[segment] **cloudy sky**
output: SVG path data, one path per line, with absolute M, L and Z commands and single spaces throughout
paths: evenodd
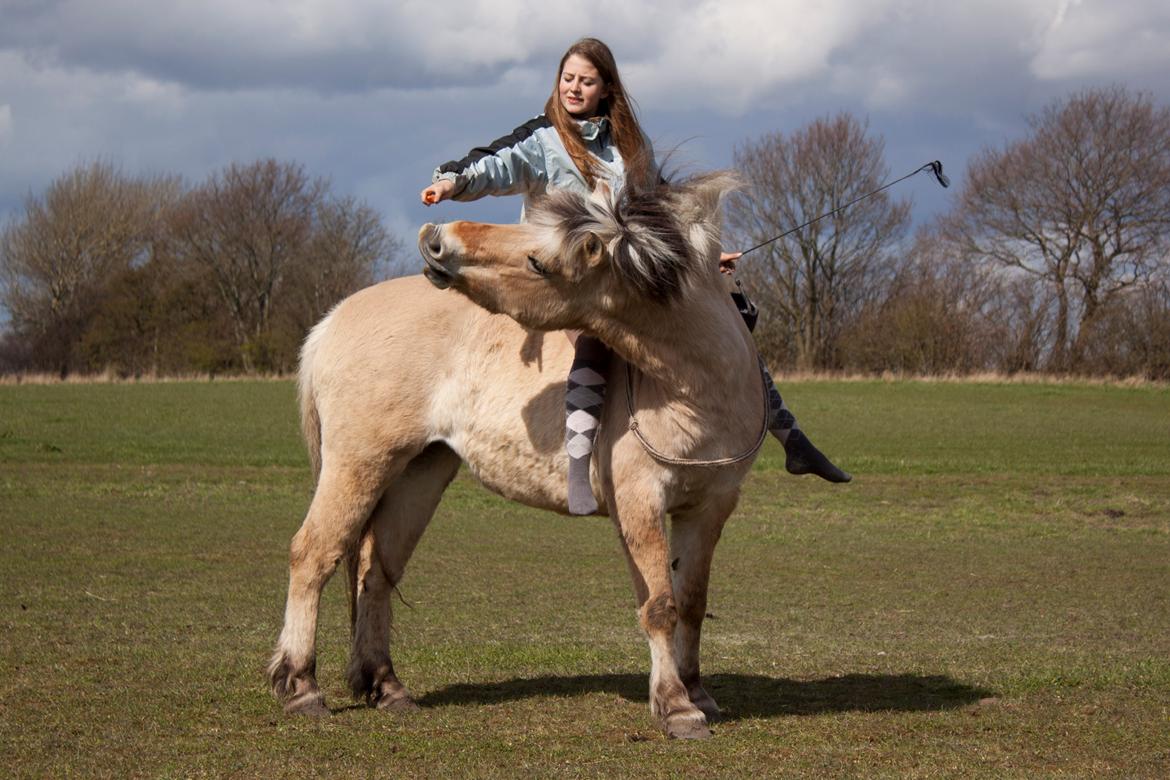
M 1027 115 L 1080 88 L 1121 83 L 1170 104 L 1170 4 L 1163 0 L 822 0 L 816 3 L 791 0 L 359 0 L 0 0 L 0 219 L 16 214 L 24 199 L 73 166 L 101 158 L 129 173 L 179 173 L 196 183 L 230 162 L 270 157 L 301 162 L 311 174 L 329 177 L 336 192 L 361 197 L 404 236 L 428 219 L 512 220 L 519 206 L 508 198 L 424 209 L 417 200 L 435 165 L 491 140 L 542 110 L 560 54 L 575 38 L 592 34 L 610 43 L 656 149 L 670 149 L 692 169 L 727 166 L 736 144 L 774 130 L 789 132 L 827 113 L 853 112 L 884 137 L 892 176 L 941 158 L 958 186 L 969 154 L 1022 136 Z M 946 207 L 950 195 L 920 176 L 896 191 L 915 200 L 919 221 Z

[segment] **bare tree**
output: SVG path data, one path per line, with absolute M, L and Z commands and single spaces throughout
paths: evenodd
M 390 274 L 402 248 L 402 241 L 387 232 L 376 212 L 351 197 L 323 200 L 317 205 L 313 232 L 295 268 L 295 284 L 289 284 L 295 326 L 302 335 L 335 304 L 349 294 Z
M 0 235 L 0 280 L 3 284 L 3 299 L 11 318 L 13 331 L 32 346 L 36 367 L 56 370 L 63 374 L 78 367 L 77 343 L 101 304 L 108 279 L 148 260 L 159 239 L 162 211 L 177 197 L 179 180 L 168 177 L 130 179 L 109 163 L 97 162 L 70 171 L 51 183 L 42 197 L 28 197 L 23 214 L 10 223 Z
M 958 209 L 945 223 L 946 234 L 975 262 L 987 262 L 1039 280 L 1051 304 L 1051 337 L 1046 365 L 1053 370 L 1083 370 L 1096 320 L 1129 289 L 1146 284 L 1165 259 L 1170 227 L 1170 111 L 1120 87 L 1084 91 L 1051 105 L 1029 120 L 1031 135 L 1000 150 L 985 150 L 971 162 Z
M 1093 372 L 1120 376 L 1142 376 L 1156 380 L 1170 379 L 1170 279 L 1155 277 L 1148 283 L 1134 287 L 1117 296 L 1101 310 L 1092 323 L 1084 326 L 1087 336 L 1083 338 L 1084 348 L 1083 361 L 1093 367 Z
M 894 202 L 883 192 L 763 248 L 743 260 L 741 271 L 767 314 L 758 333 L 761 347 L 769 356 L 805 368 L 836 366 L 839 334 L 874 289 L 871 279 L 882 274 L 894 244 L 903 236 L 909 222 L 909 204 Z M 788 137 L 776 132 L 736 148 L 734 163 L 752 185 L 750 196 L 733 201 L 728 211 L 729 233 L 742 246 L 755 245 L 843 205 L 878 187 L 888 172 L 883 159 L 884 141 L 868 136 L 867 125 L 846 113 L 818 120 Z
M 327 186 L 322 179 L 310 179 L 299 165 L 269 159 L 244 166 L 233 164 L 190 193 L 179 210 L 173 227 L 178 255 L 204 268 L 209 274 L 230 317 L 244 370 L 272 367 L 269 340 L 273 306 L 286 275 L 300 263 L 311 238 L 315 216 Z
M 42 197 L 29 197 L 24 214 L 0 232 L 0 300 L 8 310 L 11 325 L 0 344 L 0 369 L 36 368 L 57 370 L 110 369 L 125 374 L 189 371 L 290 370 L 306 330 L 342 297 L 393 272 L 402 244 L 385 230 L 375 211 L 351 198 L 332 198 L 323 179 L 310 179 L 299 165 L 266 160 L 247 165 L 232 165 L 189 192 L 176 177 L 131 179 L 101 162 L 72 172 L 53 183 Z
M 962 262 L 953 253 L 953 248 L 939 238 L 936 229 L 920 229 L 908 254 L 893 261 L 891 277 L 864 306 L 843 335 L 841 347 L 843 368 L 876 372 L 893 371 L 912 374 L 968 373 L 997 367 L 999 356 L 992 345 L 1000 343 L 1001 302 L 1006 292 L 1003 283 L 980 267 Z

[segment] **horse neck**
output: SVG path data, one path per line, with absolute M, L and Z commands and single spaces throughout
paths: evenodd
M 667 307 L 649 306 L 629 322 L 610 323 L 608 327 L 597 328 L 598 336 L 624 359 L 657 384 L 666 398 L 697 406 L 717 406 L 721 408 L 736 401 L 738 389 L 744 400 L 758 403 L 758 377 L 756 351 L 749 334 L 722 290 L 710 290 L 701 295 L 692 295 L 677 305 Z

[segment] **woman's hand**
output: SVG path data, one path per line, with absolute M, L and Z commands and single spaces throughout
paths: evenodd
M 455 186 L 454 181 L 447 179 L 441 179 L 424 189 L 421 193 L 421 199 L 424 204 L 429 206 L 444 200 L 449 199 L 454 190 Z
M 721 273 L 729 275 L 733 274 L 735 270 L 737 260 L 742 256 L 742 252 L 726 253 L 728 252 L 721 252 L 719 264 L 719 269 Z

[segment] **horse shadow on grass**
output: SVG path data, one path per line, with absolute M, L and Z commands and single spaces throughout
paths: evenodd
M 973 704 L 995 694 L 941 675 L 885 674 L 851 674 L 815 680 L 794 680 L 747 674 L 714 674 L 703 678 L 704 686 L 722 708 L 724 720 L 782 716 L 803 716 L 843 712 L 917 712 L 956 709 Z M 537 697 L 560 697 L 596 693 L 615 694 L 629 701 L 645 703 L 648 698 L 648 677 L 644 674 L 612 674 L 608 675 L 552 676 L 513 679 L 498 682 L 451 685 L 428 693 L 416 701 L 422 708 L 474 704 L 492 704 Z

